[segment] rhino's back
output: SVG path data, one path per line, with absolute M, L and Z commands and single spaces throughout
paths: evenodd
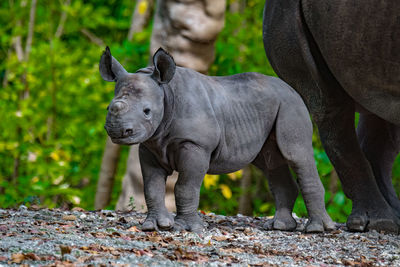
M 383 118 L 400 125 L 400 1 L 396 0 L 333 1 L 329 0 L 303 0 L 302 7 L 304 19 L 328 67 L 336 79 L 350 96 L 365 108 Z
M 185 140 L 199 145 L 211 154 L 210 167 L 208 173 L 220 174 L 239 170 L 254 160 L 262 148 L 274 124 L 279 109 L 289 105 L 302 106 L 307 113 L 305 106 L 299 95 L 289 86 L 280 79 L 256 73 L 246 73 L 229 76 L 212 77 L 204 75 L 189 69 L 178 67 L 174 77 L 170 83 L 175 95 L 174 119 L 168 136 L 170 142 Z

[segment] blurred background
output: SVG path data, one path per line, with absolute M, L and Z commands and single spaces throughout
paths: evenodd
M 23 0 L 19 1 L 8 0 L 0 2 L 0 115 L 0 208 L 12 208 L 21 205 L 52 208 L 56 207 L 69 208 L 77 206 L 87 209 L 115 209 L 118 201 L 126 209 L 141 209 L 138 193 L 131 188 L 140 186 L 140 171 L 128 170 L 137 166 L 137 156 L 127 147 L 121 147 L 110 143 L 103 128 L 106 112 L 106 108 L 113 97 L 114 84 L 105 82 L 101 79 L 97 64 L 106 45 L 130 73 L 148 65 L 150 54 L 161 45 L 171 52 L 178 64 L 189 67 L 210 75 L 227 75 L 251 71 L 275 75 L 266 58 L 262 40 L 262 15 L 264 0 L 187 0 L 183 1 L 161 0 L 124 0 L 120 1 L 82 0 Z M 200 210 L 228 215 L 240 213 L 261 216 L 274 214 L 274 205 L 267 181 L 255 167 L 251 166 L 232 174 L 220 175 L 207 175 L 201 189 Z M 342 191 L 337 176 L 321 146 L 317 131 L 313 137 L 315 157 L 318 171 L 326 190 L 327 210 L 334 220 L 344 222 L 351 210 L 351 204 Z M 400 167 L 398 159 L 393 170 L 395 189 L 400 189 Z M 306 210 L 300 195 L 294 208 L 298 216 L 306 216 Z

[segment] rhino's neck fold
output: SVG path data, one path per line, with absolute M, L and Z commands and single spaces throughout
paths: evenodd
M 154 134 L 150 139 L 151 140 L 156 140 L 161 138 L 166 135 L 173 119 L 174 115 L 174 102 L 175 104 L 174 94 L 172 89 L 169 84 L 162 84 L 161 87 L 163 89 L 164 93 L 164 112 L 163 117 L 157 129 Z

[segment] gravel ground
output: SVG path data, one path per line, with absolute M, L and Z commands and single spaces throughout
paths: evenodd
M 266 218 L 255 218 L 244 216 L 225 216 L 210 214 L 202 215 L 207 227 L 201 235 L 187 232 L 142 232 L 139 225 L 145 218 L 145 214 L 133 212 L 127 213 L 117 213 L 113 211 L 86 211 L 76 208 L 71 211 L 42 209 L 33 211 L 22 206 L 17 210 L 0 210 L 0 266 L 10 265 L 59 266 L 187 266 L 304 266 L 400 266 L 400 239 L 398 235 L 385 234 L 374 231 L 363 233 L 346 232 L 343 225 L 338 224 L 338 230 L 321 234 L 305 234 L 301 231 L 306 220 L 298 218 L 299 226 L 296 232 L 266 231 L 261 228 Z

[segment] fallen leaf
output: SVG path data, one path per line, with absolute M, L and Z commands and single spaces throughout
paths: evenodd
M 179 246 L 183 245 L 183 243 L 181 241 L 177 240 L 174 240 L 167 242 L 172 245 Z
M 369 267 L 373 267 L 374 265 L 372 261 L 367 260 L 365 256 L 361 256 L 360 259 L 361 260 L 355 260 L 343 259 L 341 260 L 343 264 L 343 265 L 348 266 L 354 266 Z
M 157 243 L 161 241 L 162 241 L 162 237 L 158 236 L 150 236 L 149 239 L 150 242 L 154 242 Z
M 224 241 L 228 239 L 228 237 L 224 236 L 214 236 L 211 238 L 217 241 Z
M 56 261 L 52 263 L 53 264 L 48 266 L 64 267 L 74 267 L 77 265 L 68 261 Z
M 235 248 L 220 248 L 220 251 L 226 253 L 243 253 L 244 251 L 243 249 L 238 247 L 233 247 Z
M 101 250 L 106 252 L 109 251 L 115 251 L 115 248 L 111 247 L 101 246 L 100 247 Z
M 145 250 L 136 250 L 138 251 L 134 251 L 136 255 L 141 256 L 146 255 L 150 257 L 153 257 L 154 255 L 154 254 Z
M 105 238 L 106 236 L 107 235 L 101 232 L 93 232 L 91 233 L 94 237 L 99 238 Z
M 63 258 L 65 254 L 70 254 L 72 250 L 72 248 L 68 246 L 60 245 L 61 255 Z
M 24 260 L 25 260 L 25 255 L 21 253 L 15 253 L 17 254 L 12 254 L 11 257 L 12 262 L 15 263 L 19 264 L 20 263 Z
M 140 230 L 135 226 L 133 226 L 128 229 L 127 230 L 127 231 L 134 232 L 140 232 Z
M 174 253 L 171 258 L 172 260 L 187 261 L 195 261 L 199 263 L 207 262 L 209 258 L 204 254 L 197 252 L 193 251 L 189 251 L 185 250 L 180 247 L 177 247 L 174 252 Z
M 112 232 L 112 235 L 111 233 L 110 237 L 121 237 L 121 233 L 114 231 L 116 232 Z
M 120 256 L 120 253 L 118 251 L 114 250 L 109 252 L 114 256 Z
M 69 221 L 75 221 L 77 219 L 75 215 L 65 215 L 61 218 L 64 220 Z
M 25 259 L 34 260 L 32 261 L 37 261 L 41 260 L 41 258 L 35 254 L 33 253 L 26 253 L 28 254 L 24 254 L 25 258 Z

